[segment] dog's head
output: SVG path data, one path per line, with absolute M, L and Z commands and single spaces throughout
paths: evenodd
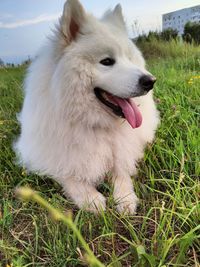
M 66 87 L 67 89 L 72 88 L 71 92 L 63 92 L 63 97 L 67 95 L 71 98 L 76 98 L 74 105 L 79 102 L 79 106 L 80 110 L 87 106 L 87 112 L 81 112 L 88 116 L 90 106 L 91 113 L 97 117 L 92 121 L 96 122 L 106 115 L 109 119 L 117 119 L 120 117 L 125 118 L 133 128 L 139 127 L 142 122 L 142 117 L 139 109 L 132 98 L 145 95 L 152 89 L 156 79 L 145 68 L 145 62 L 140 52 L 128 37 L 124 20 L 122 14 L 121 6 L 117 5 L 113 11 L 107 11 L 101 20 L 98 20 L 91 15 L 86 13 L 84 9 L 78 0 L 68 0 L 65 4 L 63 14 L 60 20 L 57 49 L 59 56 L 55 78 L 63 75 L 61 88 Z M 59 84 L 58 77 L 56 83 Z

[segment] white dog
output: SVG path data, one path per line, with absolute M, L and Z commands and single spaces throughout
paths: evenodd
M 19 118 L 21 123 L 21 135 L 16 144 L 16 148 L 20 155 L 22 164 L 30 171 L 34 171 L 51 176 L 62 185 L 66 194 L 80 207 L 94 212 L 106 208 L 106 198 L 95 189 L 108 172 L 112 173 L 113 192 L 118 211 L 132 214 L 136 211 L 137 200 L 130 176 L 136 174 L 136 163 L 142 157 L 145 144 L 152 141 L 159 121 L 159 117 L 152 96 L 152 90 L 155 79 L 145 68 L 145 62 L 140 52 L 128 37 L 120 5 L 116 6 L 114 10 L 106 12 L 102 19 L 98 20 L 86 12 L 78 0 L 68 0 L 65 4 L 63 14 L 53 36 L 42 50 L 36 60 L 31 64 L 25 84 L 25 98 L 23 108 Z

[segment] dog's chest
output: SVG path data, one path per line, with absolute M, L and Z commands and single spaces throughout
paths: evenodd
M 88 181 L 97 182 L 102 178 L 104 178 L 104 176 L 108 171 L 112 169 L 114 160 L 113 151 L 113 144 L 112 146 L 113 137 L 111 134 L 105 131 L 100 130 L 90 131 L 88 129 L 83 131 L 79 132 L 79 138 L 75 144 L 73 137 L 67 150 L 68 166 L 71 169 L 75 172 L 74 175 Z

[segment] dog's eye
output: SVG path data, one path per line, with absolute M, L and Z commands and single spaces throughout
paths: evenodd
M 111 66 L 115 64 L 115 60 L 112 58 L 106 58 L 102 60 L 101 59 L 100 64 L 101 64 L 105 66 Z

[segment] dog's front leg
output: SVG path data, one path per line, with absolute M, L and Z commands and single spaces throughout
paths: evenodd
M 102 211 L 100 210 L 105 210 L 106 206 L 106 200 L 104 196 L 99 192 L 96 190 L 95 186 L 94 186 L 90 184 L 85 181 L 81 181 L 79 180 L 74 177 L 70 178 L 69 177 L 63 185 L 64 190 L 67 196 L 69 196 L 75 203 L 79 208 L 82 208 L 88 211 L 96 213 Z
M 113 173 L 113 177 L 112 179 L 114 188 L 113 195 L 115 200 L 117 204 L 117 210 L 121 213 L 135 214 L 137 206 L 138 200 L 138 199 L 134 191 L 133 185 L 131 179 L 131 178 L 128 174 L 115 172 Z

